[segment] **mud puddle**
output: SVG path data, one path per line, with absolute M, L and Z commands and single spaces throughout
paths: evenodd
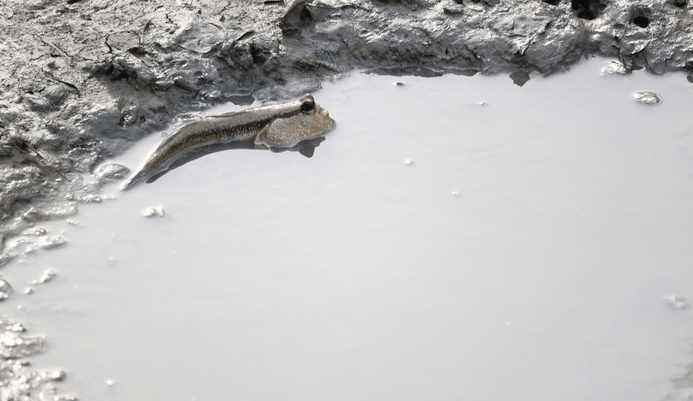
M 682 74 L 656 78 L 645 73 L 599 76 L 606 60 L 592 59 L 566 74 L 528 81 L 521 89 L 507 77 L 398 78 L 356 74 L 325 86 L 314 97 L 337 120 L 337 127 L 308 159 L 297 153 L 242 150 L 215 153 L 191 162 L 152 183 L 122 194 L 116 184 L 105 189 L 115 200 L 82 207 L 72 221 L 41 225 L 66 240 L 63 247 L 22 256 L 2 270 L 19 293 L 4 303 L 2 312 L 49 336 L 47 352 L 32 359 L 36 367 L 63 367 L 68 373 L 65 383 L 82 400 L 200 400 L 224 398 L 254 400 L 513 399 L 518 400 L 661 399 L 675 390 L 670 381 L 682 375 L 691 358 L 693 279 L 693 118 L 689 112 L 693 89 Z M 135 168 L 162 137 L 155 135 L 117 161 Z M 634 100 L 636 91 L 655 91 L 663 101 L 646 105 Z M 48 283 L 34 283 L 47 269 L 56 273 Z M 34 292 L 22 296 L 22 282 Z

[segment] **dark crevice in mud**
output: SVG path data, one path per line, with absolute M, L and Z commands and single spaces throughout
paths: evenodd
M 430 7 L 425 0 L 370 0 L 375 4 L 389 4 L 397 6 L 404 6 L 411 9 L 415 10 L 421 7 L 425 8 Z
M 606 5 L 598 0 L 571 0 L 571 7 L 575 12 L 578 18 L 589 20 L 593 20 L 599 17 L 603 11 Z
M 646 13 L 647 14 L 646 10 L 640 8 L 636 8 L 633 12 L 631 16 L 630 22 L 642 28 L 647 28 L 651 20 L 647 17 Z
M 313 21 L 313 19 L 307 5 L 309 1 L 305 0 L 298 0 L 300 1 L 295 1 L 285 14 L 280 23 L 280 26 L 284 35 L 293 36 L 300 34 L 301 30 L 309 26 Z
M 543 2 L 551 5 L 556 6 L 560 3 L 560 0 L 542 0 Z

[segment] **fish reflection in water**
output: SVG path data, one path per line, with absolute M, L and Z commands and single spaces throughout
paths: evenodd
M 254 143 L 249 141 L 242 142 L 233 142 L 222 144 L 212 145 L 191 150 L 181 156 L 164 170 L 153 175 L 144 182 L 148 183 L 152 183 L 168 172 L 206 155 L 217 152 L 234 149 L 257 149 Z M 310 158 L 314 155 L 315 148 L 319 146 L 326 138 L 323 136 L 318 137 L 305 140 L 289 148 L 268 148 L 275 153 L 279 153 L 287 151 L 298 152 L 305 157 Z

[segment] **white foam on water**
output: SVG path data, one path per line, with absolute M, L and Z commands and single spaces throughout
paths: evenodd
M 356 74 L 327 85 L 314 96 L 338 123 L 310 160 L 294 152 L 234 150 L 211 154 L 168 173 L 159 180 L 123 193 L 114 185 L 105 190 L 118 199 L 98 205 L 82 205 L 73 225 L 54 222 L 43 225 L 68 240 L 65 246 L 28 255 L 2 269 L 18 290 L 50 269 L 56 277 L 29 295 L 15 294 L 3 311 L 49 338 L 48 351 L 34 360 L 36 367 L 62 367 L 69 373 L 64 385 L 81 399 L 122 400 L 430 400 L 434 399 L 515 400 L 651 400 L 665 397 L 691 360 L 692 311 L 672 307 L 665 297 L 693 298 L 693 86 L 681 75 L 598 75 L 607 61 L 596 59 L 546 79 L 535 77 L 520 89 L 506 77 L 390 77 Z M 134 169 L 161 139 L 155 134 L 119 160 Z M 645 106 L 632 99 L 636 91 L 656 91 L 664 102 Z M 153 206 L 166 211 L 161 218 L 145 218 L 142 213 Z

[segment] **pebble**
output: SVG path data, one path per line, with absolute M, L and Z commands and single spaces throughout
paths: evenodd
M 47 230 L 45 228 L 41 227 L 34 227 L 24 231 L 23 234 L 26 235 L 42 236 L 47 234 Z
M 674 294 L 670 294 L 663 297 L 666 302 L 673 307 L 679 310 L 686 310 L 691 308 L 691 306 L 684 297 Z
M 650 91 L 639 91 L 641 92 L 636 92 L 633 96 L 636 101 L 643 104 L 654 105 L 661 103 L 662 100 L 660 95 L 654 92 Z
M 412 166 L 414 163 L 414 161 L 410 159 L 406 159 L 404 162 L 404 164 L 408 166 Z
M 68 193 L 65 197 L 66 200 L 71 201 L 75 201 L 81 203 L 100 203 L 102 200 L 100 196 L 88 193 L 87 194 L 81 193 Z
M 96 176 L 103 179 L 116 180 L 122 179 L 126 177 L 130 173 L 130 169 L 123 165 L 116 163 L 106 163 L 98 168 L 95 172 Z
M 49 269 L 44 271 L 40 278 L 34 281 L 33 280 L 33 284 L 42 284 L 46 283 L 50 281 L 56 276 L 56 272 L 52 270 Z
M 54 237 L 46 238 L 42 239 L 38 244 L 41 248 L 46 249 L 51 249 L 60 246 L 64 245 L 67 242 L 66 239 L 60 236 L 52 236 Z
M 49 377 L 51 380 L 56 381 L 61 381 L 65 379 L 67 375 L 65 371 L 61 369 L 60 369 L 50 372 Z
M 0 301 L 4 300 L 9 298 L 13 291 L 11 285 L 6 280 L 2 279 L 0 279 Z
M 161 205 L 157 207 L 150 207 L 146 209 L 143 213 L 143 216 L 148 218 L 155 217 L 164 217 L 165 215 L 165 211 L 162 205 Z
M 617 61 L 611 61 L 605 66 L 601 69 L 599 75 L 602 76 L 615 75 L 613 74 L 623 75 L 627 74 L 627 70 L 621 62 Z

